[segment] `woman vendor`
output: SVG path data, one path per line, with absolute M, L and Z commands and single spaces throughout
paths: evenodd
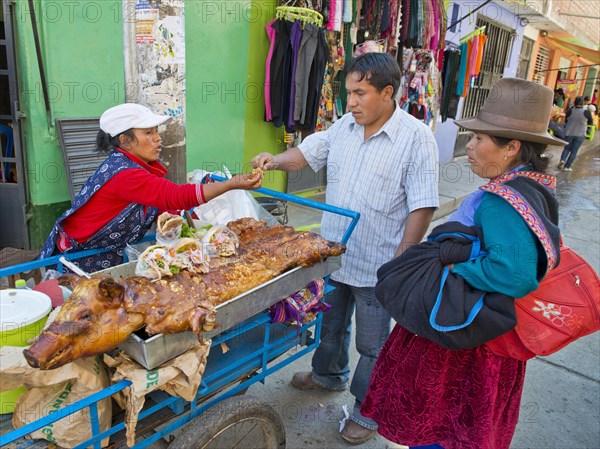
M 559 264 L 558 203 L 554 195 L 557 179 L 545 173 L 549 161 L 545 152 L 547 145 L 566 145 L 547 133 L 547 122 L 552 106 L 552 90 L 522 79 L 504 78 L 496 83 L 477 116 L 455 121 L 458 125 L 474 133 L 467 145 L 468 160 L 474 173 L 491 181 L 467 197 L 448 221 L 481 230 L 487 253 L 463 263 L 447 264 L 454 276 L 460 276 L 472 287 L 484 292 L 497 292 L 507 296 L 507 301 L 522 297 L 535 290 L 545 274 Z M 488 341 L 471 349 L 450 350 L 397 324 L 382 350 L 372 374 L 369 389 L 360 412 L 377 422 L 379 433 L 387 439 L 413 448 L 423 446 L 450 449 L 508 449 L 518 421 L 520 404 L 525 375 L 526 362 L 497 353 Z M 414 284 L 427 281 L 418 278 Z
M 57 220 L 41 252 L 41 259 L 62 253 L 94 249 L 106 249 L 110 251 L 74 261 L 84 270 L 91 272 L 122 263 L 124 245 L 138 241 L 146 233 L 160 213 L 169 210 L 186 210 L 207 202 L 221 194 L 234 189 L 252 190 L 261 187 L 263 173 L 239 174 L 224 182 L 205 184 L 192 184 L 178 185 L 165 179 L 168 170 L 158 161 L 161 151 L 161 138 L 158 132 L 158 126 L 169 121 L 171 117 L 155 114 L 144 106 L 133 103 L 126 103 L 107 109 L 100 118 L 100 130 L 97 136 L 97 151 L 110 153 L 106 159 L 86 182 L 68 210 Z

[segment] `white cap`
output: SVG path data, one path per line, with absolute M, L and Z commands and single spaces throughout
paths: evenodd
M 100 118 L 100 128 L 112 137 L 114 137 L 127 130 L 133 128 L 151 128 L 170 121 L 171 117 L 164 115 L 159 115 L 155 114 L 148 108 L 139 104 L 133 103 L 125 103 L 111 108 L 105 111 Z

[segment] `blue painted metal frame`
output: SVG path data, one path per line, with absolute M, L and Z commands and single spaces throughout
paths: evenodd
M 138 449 L 145 448 L 192 420 L 217 403 L 235 395 L 257 382 L 264 382 L 266 377 L 315 349 L 319 343 L 322 323 L 322 317 L 319 313 L 316 319 L 298 329 L 277 323 L 271 324 L 269 314 L 262 312 L 212 340 L 212 346 L 217 352 L 220 344 L 243 335 L 256 328 L 264 329 L 263 340 L 244 344 L 239 348 L 246 354 L 232 363 L 223 362 L 211 372 L 206 373 L 201 383 L 195 400 L 188 403 L 180 398 L 168 396 L 150 408 L 142 410 L 139 416 L 140 421 L 161 409 L 176 406 L 178 402 L 190 408 L 186 411 L 183 407 L 173 407 L 180 410 L 181 417 L 132 447 Z M 15 441 L 35 431 L 87 407 L 90 408 L 92 431 L 92 437 L 75 448 L 80 449 L 88 447 L 100 448 L 100 441 L 126 428 L 124 422 L 118 423 L 106 431 L 99 432 L 97 402 L 130 386 L 132 382 L 123 380 L 88 397 L 25 426 L 0 436 L 0 447 Z M 313 328 L 315 333 L 303 349 L 269 367 L 270 362 L 297 345 L 300 338 Z M 236 386 L 206 401 L 203 398 L 236 381 L 243 375 L 257 370 L 255 375 Z
M 62 257 L 64 257 L 68 260 L 76 260 L 85 257 L 110 251 L 106 249 L 96 249 L 62 254 L 43 259 L 39 259 L 32 261 L 3 268 L 0 269 L 0 278 L 6 277 L 15 274 L 30 271 L 34 269 L 56 265 L 61 273 L 64 271 L 64 265 L 58 260 Z M 134 244 L 151 241 L 155 241 L 155 234 L 151 234 L 145 236 Z M 127 262 L 127 258 L 125 254 L 125 262 Z
M 221 401 L 237 394 L 257 382 L 264 382 L 266 377 L 315 349 L 319 345 L 322 322 L 322 313 L 317 314 L 315 320 L 298 328 L 289 327 L 278 323 L 270 323 L 269 313 L 265 311 L 250 318 L 226 332 L 215 337 L 212 342 L 212 348 L 256 329 L 264 331 L 262 344 L 247 342 L 239 347 L 244 355 L 233 362 L 223 362 L 227 354 L 221 355 L 221 364 L 215 362 L 208 365 L 194 401 L 187 402 L 180 398 L 169 396 L 147 409 L 142 410 L 139 415 L 139 421 L 143 420 L 159 410 L 168 407 L 181 417 L 147 438 L 137 443 L 134 448 L 145 448 L 197 417 L 206 410 Z M 26 435 L 87 407 L 90 409 L 92 437 L 74 449 L 82 449 L 93 445 L 94 449 L 101 448 L 100 441 L 121 431 L 125 428 L 124 422 L 118 423 L 106 431 L 100 432 L 98 420 L 97 404 L 100 400 L 109 397 L 130 386 L 132 382 L 123 380 L 69 406 L 4 435 L 0 436 L 0 447 L 20 439 Z M 360 217 L 359 213 L 260 187 L 256 192 L 272 196 L 276 198 L 352 218 L 341 242 L 346 244 Z M 60 256 L 48 258 L 0 269 L 0 277 L 6 276 L 47 266 L 57 265 L 59 270 L 63 272 L 63 266 L 58 260 Z M 305 336 L 308 344 L 301 350 L 270 366 L 268 364 L 298 344 Z M 214 397 L 203 401 L 204 397 L 232 384 L 247 373 L 254 373 L 250 378 Z M 89 250 L 76 253 L 63 254 L 67 259 L 72 260 L 104 252 L 106 250 Z M 154 240 L 154 236 L 147 236 L 139 242 Z M 224 181 L 219 176 L 211 175 L 215 181 Z M 308 339 L 308 332 L 314 329 L 314 335 Z
M 360 213 L 346 209 L 326 204 L 316 202 L 311 200 L 288 194 L 264 188 L 260 188 L 252 191 L 252 192 L 265 194 L 277 198 L 281 200 L 288 201 L 320 210 L 352 218 L 352 220 L 340 242 L 346 244 L 349 238 L 356 226 L 360 217 Z M 211 174 L 210 178 L 216 181 L 225 181 L 226 178 Z

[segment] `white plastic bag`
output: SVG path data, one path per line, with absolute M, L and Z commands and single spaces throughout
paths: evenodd
M 168 212 L 164 212 L 157 218 L 156 239 L 158 244 L 169 246 L 174 244 L 180 237 L 184 220 L 181 216 L 171 214 Z
M 274 225 L 278 224 L 277 219 L 264 209 L 247 190 L 235 189 L 220 195 L 206 203 L 193 209 L 199 220 L 216 225 L 225 225 L 231 221 L 247 217 L 266 221 L 267 225 Z M 222 177 L 231 178 L 232 176 L 226 166 L 223 166 L 225 174 L 221 172 L 210 172 L 198 169 L 188 173 L 188 182 L 193 183 L 200 183 L 205 176 L 212 173 Z

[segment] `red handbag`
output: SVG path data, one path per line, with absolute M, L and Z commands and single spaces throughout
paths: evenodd
M 513 330 L 487 343 L 486 346 L 497 355 L 522 360 L 527 360 L 537 355 L 545 356 L 554 353 L 579 338 L 600 330 L 600 280 L 594 269 L 578 254 L 568 247 L 560 246 L 560 265 L 549 272 L 539 285 L 538 289 L 523 298 L 516 300 L 517 324 Z

